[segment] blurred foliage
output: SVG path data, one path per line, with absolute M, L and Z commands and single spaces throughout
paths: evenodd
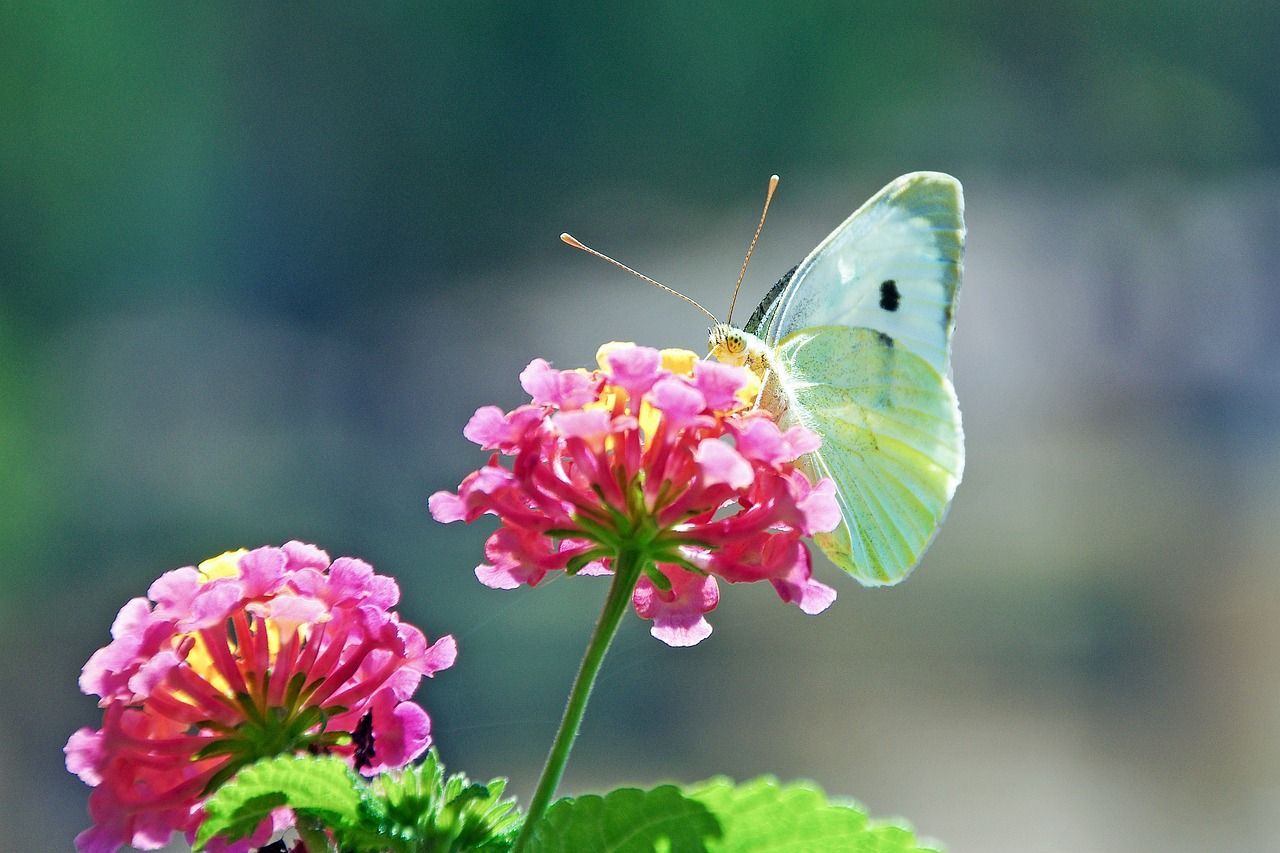
M 934 3 L 752 2 L 736 4 L 451 3 L 354 6 L 13 4 L 0 13 L 0 97 L 7 127 L 0 140 L 3 256 L 4 304 L 30 330 L 46 330 L 67 316 L 213 285 L 226 302 L 317 315 L 416 285 L 404 269 L 486 265 L 494 239 L 519 244 L 578 202 L 574 194 L 603 181 L 635 182 L 672 201 L 712 205 L 771 171 L 817 178 L 854 167 L 887 174 L 901 163 L 957 162 L 1031 176 L 1071 170 L 1106 177 L 1141 170 L 1234 170 L 1275 162 L 1280 145 L 1280 111 L 1274 110 L 1274 45 L 1280 41 L 1280 7 L 1262 0 L 1206 8 L 1191 2 Z

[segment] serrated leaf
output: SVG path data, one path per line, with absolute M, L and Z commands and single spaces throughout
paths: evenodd
M 205 802 L 206 817 L 197 834 L 196 849 L 201 849 L 216 835 L 231 841 L 249 834 L 277 807 L 285 805 L 314 817 L 335 828 L 358 822 L 363 785 L 343 760 L 331 757 L 299 756 L 279 756 L 257 762 L 243 769 Z
M 486 784 L 473 783 L 463 774 L 453 774 L 446 779 L 437 752 L 432 748 L 418 766 L 382 773 L 371 782 L 361 808 L 361 824 L 339 829 L 336 834 L 342 850 L 354 853 L 459 853 L 466 851 L 501 853 L 508 850 L 521 821 L 514 799 L 502 800 L 506 780 L 496 779 Z
M 685 792 L 688 797 L 706 806 L 722 826 L 722 836 L 707 844 L 708 853 L 805 853 L 817 850 L 832 853 L 926 853 L 933 849 L 918 846 L 912 832 L 900 826 L 872 823 L 863 812 L 851 806 L 830 803 L 819 786 L 805 782 L 782 784 L 769 776 L 738 785 L 725 778 L 718 778 L 687 787 Z
M 707 842 L 720 836 L 720 825 L 704 805 L 686 797 L 675 785 L 663 785 L 648 791 L 632 788 L 618 789 L 602 797 L 594 795 L 563 799 L 552 805 L 537 826 L 526 849 L 530 853 L 644 853 L 664 849 L 681 853 L 701 853 L 710 849 Z

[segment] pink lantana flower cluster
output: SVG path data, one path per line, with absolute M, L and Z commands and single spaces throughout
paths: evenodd
M 431 743 L 430 719 L 410 698 L 423 678 L 454 664 L 456 643 L 447 635 L 430 644 L 422 631 L 401 621 L 392 609 L 400 595 L 395 581 L 355 558 L 331 559 L 319 548 L 294 541 L 281 546 L 229 552 L 200 564 L 167 572 L 151 585 L 147 598 L 134 598 L 121 609 L 112 627 L 112 643 L 92 654 L 80 678 L 83 693 L 99 696 L 104 715 L 101 729 L 83 728 L 73 734 L 65 747 L 67 768 L 95 788 L 88 803 L 94 826 L 76 836 L 78 850 L 111 853 L 126 844 L 142 849 L 159 849 L 177 832 L 193 837 L 203 818 L 203 799 L 240 768 L 260 758 L 302 752 L 337 754 L 364 772 L 402 766 L 424 752 Z M 288 810 L 279 810 L 249 838 L 233 844 L 212 843 L 207 850 L 241 851 L 265 844 L 272 833 L 291 825 Z
M 493 454 L 487 465 L 465 478 L 457 493 L 437 492 L 428 503 L 438 522 L 473 521 L 489 513 L 501 522 L 486 544 L 486 563 L 475 569 L 479 580 L 490 587 L 507 589 L 538 584 L 550 571 L 605 575 L 623 549 L 640 554 L 645 566 L 631 598 L 637 614 L 653 621 L 652 635 L 674 647 L 697 644 L 712 632 L 705 617 L 719 602 L 718 578 L 733 583 L 769 580 L 781 598 L 814 615 L 835 599 L 835 591 L 812 578 L 810 557 L 801 537 L 833 529 L 840 521 L 831 480 L 812 484 L 793 462 L 820 446 L 817 435 L 798 425 L 783 432 L 767 412 L 748 410 L 759 380 L 746 369 L 698 359 L 693 352 L 613 343 L 600 349 L 598 370 L 555 370 L 541 358 L 530 363 L 519 379 L 533 401 L 508 413 L 490 405 L 477 410 L 463 434 Z M 500 463 L 500 456 L 511 457 L 510 468 Z

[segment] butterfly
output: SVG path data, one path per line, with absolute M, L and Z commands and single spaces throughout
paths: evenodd
M 797 462 L 811 480 L 832 479 L 842 520 L 837 528 L 814 539 L 830 560 L 866 586 L 894 585 L 905 577 L 919 561 L 939 529 L 964 471 L 962 418 L 949 374 L 954 311 L 962 276 L 965 233 L 961 184 L 953 177 L 935 172 L 914 172 L 895 179 L 854 212 L 771 289 L 743 327 L 717 322 L 709 331 L 708 351 L 719 361 L 751 368 L 762 380 L 756 405 L 770 412 L 783 429 L 799 423 L 821 436 L 821 447 Z M 701 307 L 696 302 L 563 235 L 565 242 L 595 254 Z
M 742 329 L 719 323 L 709 331 L 709 350 L 718 360 L 749 366 L 763 376 L 759 405 L 773 414 L 781 427 L 800 423 L 821 435 L 822 446 L 799 462 L 812 479 L 831 477 L 843 521 L 833 532 L 817 535 L 815 542 L 832 561 L 865 585 L 898 583 L 917 564 L 941 524 L 964 470 L 962 419 L 949 372 L 954 310 L 962 275 L 965 232 L 961 184 L 951 175 L 920 171 L 897 178 L 859 208 L 771 289 Z

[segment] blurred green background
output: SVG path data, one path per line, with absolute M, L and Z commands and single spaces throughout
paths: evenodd
M 914 577 L 891 591 L 867 591 L 820 564 L 841 597 L 828 613 L 809 619 L 765 589 L 726 587 L 712 637 L 692 650 L 668 650 L 631 618 L 609 659 L 565 783 L 568 790 L 725 774 L 807 776 L 966 851 L 1258 851 L 1280 835 L 1280 143 L 1276 2 L 967 3 L 382 4 L 371 8 L 275 4 L 5 4 L 0 17 L 0 849 L 64 851 L 86 822 L 87 789 L 63 769 L 61 748 L 70 731 L 97 718 L 75 679 L 121 605 L 163 571 L 232 548 L 304 538 L 400 577 L 405 618 L 460 639 L 460 662 L 422 690 L 445 761 L 473 776 L 509 775 L 522 797 L 530 792 L 605 586 L 588 578 L 506 593 L 482 588 L 471 575 L 486 531 L 432 523 L 424 502 L 484 460 L 460 430 L 477 405 L 519 403 L 518 371 L 535 355 L 578 366 L 609 338 L 699 348 L 706 323 L 690 308 L 558 243 L 562 229 L 723 311 L 771 172 L 784 178 L 744 291 L 747 307 L 865 198 L 902 171 L 944 169 L 965 182 L 971 238 L 954 358 L 970 453 L 965 481 L 938 541 Z

